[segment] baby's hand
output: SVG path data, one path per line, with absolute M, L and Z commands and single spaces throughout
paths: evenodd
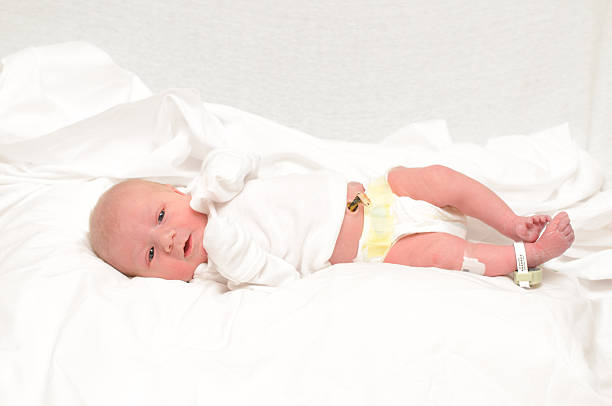
M 289 281 L 299 278 L 299 274 L 295 268 L 283 259 L 267 253 L 253 241 L 243 227 L 221 216 L 213 216 L 208 223 L 204 240 L 204 245 L 209 255 L 209 264 L 213 264 L 221 275 L 231 282 L 228 286 L 238 286 L 242 283 L 248 283 L 271 286 L 277 286 Z
M 204 239 L 204 246 L 209 256 L 209 259 L 221 266 L 227 266 L 233 256 L 234 258 L 238 252 L 234 252 L 241 244 L 245 237 L 235 225 L 225 218 L 221 216 L 210 216 L 206 228 Z
M 351 202 L 359 192 L 365 192 L 365 188 L 364 188 L 363 184 L 362 184 L 358 182 L 349 182 L 347 185 L 347 197 L 346 202 Z
M 212 263 L 223 276 L 232 281 L 238 283 L 246 281 L 264 266 L 265 262 L 265 254 L 251 239 L 246 231 L 237 224 L 231 222 L 223 216 L 211 216 L 208 222 L 204 238 L 204 247 L 208 254 L 209 264 Z

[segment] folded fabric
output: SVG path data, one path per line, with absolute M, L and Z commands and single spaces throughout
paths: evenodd
M 202 213 L 209 214 L 214 203 L 221 203 L 229 201 L 242 191 L 245 182 L 257 175 L 260 158 L 253 154 L 242 153 L 238 151 L 227 149 L 215 149 L 208 154 L 204 160 L 199 173 L 190 183 L 186 190 L 192 195 L 190 203 L 191 208 Z

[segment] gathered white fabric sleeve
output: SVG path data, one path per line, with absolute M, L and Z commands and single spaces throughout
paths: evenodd
M 186 188 L 192 196 L 190 205 L 193 210 L 208 214 L 212 203 L 221 203 L 229 201 L 241 192 L 247 180 L 257 176 L 261 160 L 259 156 L 229 149 L 219 148 L 210 152 L 203 161 L 200 172 Z
M 247 284 L 271 286 L 279 286 L 287 282 L 300 278 L 300 274 L 295 267 L 281 258 L 267 252 L 257 244 L 239 224 L 232 223 L 227 219 L 221 216 L 210 216 L 208 222 L 203 242 L 208 255 L 208 269 L 213 268 L 221 275 L 228 280 L 228 288 L 233 289 L 243 284 Z

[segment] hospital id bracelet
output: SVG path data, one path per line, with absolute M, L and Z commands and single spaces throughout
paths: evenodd
M 515 283 L 520 286 L 525 288 L 529 288 L 541 283 L 542 281 L 542 272 L 541 268 L 538 267 L 529 269 L 527 273 L 520 273 L 517 271 L 513 271 L 513 278 Z M 520 284 L 523 283 L 523 285 Z
M 347 207 L 349 211 L 354 212 L 357 210 L 359 203 L 362 203 L 365 207 L 369 207 L 371 204 L 371 202 L 367 195 L 363 192 L 358 192 L 353 201 L 347 203 Z
M 542 282 L 542 270 L 538 267 L 529 269 L 527 265 L 526 255 L 524 243 L 518 242 L 514 244 L 515 255 L 516 257 L 517 271 L 513 271 L 513 279 L 516 284 L 523 288 L 530 288 Z

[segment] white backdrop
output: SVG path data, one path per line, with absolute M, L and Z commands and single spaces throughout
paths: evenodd
M 118 157 L 150 151 L 138 143 L 111 150 L 115 141 L 129 142 L 137 133 L 149 148 L 166 135 L 181 135 L 182 121 L 171 115 L 180 110 L 147 104 L 156 114 L 117 114 L 104 116 L 129 120 L 84 121 L 70 129 L 72 138 L 45 136 L 22 148 L 4 133 L 0 156 L 14 158 L 16 149 L 32 164 L 0 167 L 0 248 L 0 404 L 118 404 L 122 404 L 253 403 L 287 403 L 286 397 L 322 405 L 344 397 L 354 404 L 449 403 L 491 404 L 491 398 L 514 404 L 609 404 L 612 397 L 610 300 L 611 190 L 571 207 L 577 242 L 570 252 L 578 260 L 558 259 L 559 273 L 547 272 L 543 287 L 525 292 L 506 278 L 485 278 L 461 272 L 340 269 L 320 273 L 289 290 L 278 290 L 271 300 L 253 294 L 215 295 L 195 284 L 172 283 L 151 278 L 126 279 L 93 256 L 87 244 L 87 214 L 109 179 L 75 183 L 61 177 L 78 171 L 74 161 L 87 164 L 104 163 L 103 170 L 132 161 Z M 257 0 L 162 2 L 158 0 L 56 1 L 0 0 L 0 57 L 30 46 L 82 39 L 97 44 L 156 91 L 177 86 L 198 88 L 206 101 L 229 104 L 321 137 L 376 141 L 409 122 L 432 118 L 445 118 L 455 139 L 482 142 L 498 135 L 535 132 L 569 120 L 575 139 L 607 166 L 610 186 L 612 112 L 612 10 L 607 0 L 482 1 L 340 0 L 314 2 Z M 72 62 L 61 70 L 28 69 L 29 62 L 14 69 L 25 82 L 0 79 L 0 127 L 38 128 L 86 116 L 79 113 L 133 98 L 137 87 L 127 71 L 104 71 L 105 57 L 81 66 L 69 58 L 54 58 L 53 62 Z M 467 155 L 476 148 L 452 143 L 466 167 L 487 168 L 486 175 L 533 207 L 538 193 L 555 209 L 581 200 L 597 178 L 595 168 L 575 160 L 581 157 L 560 130 L 542 148 L 523 137 L 496 138 L 487 145 L 499 153 Z M 245 144 L 260 146 L 282 129 L 272 147 L 301 146 L 286 128 L 216 105 L 221 116 Z M 68 166 L 57 183 L 38 184 L 35 178 L 55 175 L 36 159 Z M 424 158 L 418 149 L 396 150 L 377 155 L 385 165 L 393 154 L 409 155 L 409 163 Z M 427 130 L 427 138 L 413 144 L 444 147 L 447 139 Z M 529 342 L 532 352 L 525 356 L 509 350 L 519 342 Z M 516 150 L 531 164 L 517 166 Z M 369 148 L 370 158 L 390 144 Z M 144 167 L 167 174 L 160 164 Z M 372 166 L 372 159 L 347 173 Z M 464 389 L 480 381 L 477 393 Z M 69 93 L 61 98 L 46 89 Z M 557 199 L 569 195 L 577 197 L 570 202 Z M 123 133 L 95 123 L 109 123 Z M 320 155 L 320 147 L 303 149 Z M 571 152 L 561 159 L 559 149 Z
M 25 47 L 71 40 L 87 40 L 106 50 L 119 64 L 139 75 L 155 92 L 171 87 L 197 87 L 206 101 L 231 105 L 321 137 L 360 140 L 377 140 L 410 122 L 434 118 L 445 118 L 455 139 L 482 142 L 492 136 L 538 131 L 568 121 L 575 139 L 607 166 L 608 188 L 612 177 L 612 165 L 604 161 L 612 151 L 612 72 L 612 9 L 608 0 L 509 0 L 456 2 L 451 0 L 411 1 L 338 0 L 317 2 L 257 0 L 163 2 L 146 0 L 108 0 L 103 5 L 82 0 L 49 2 L 0 0 L 0 53 L 2 57 Z

